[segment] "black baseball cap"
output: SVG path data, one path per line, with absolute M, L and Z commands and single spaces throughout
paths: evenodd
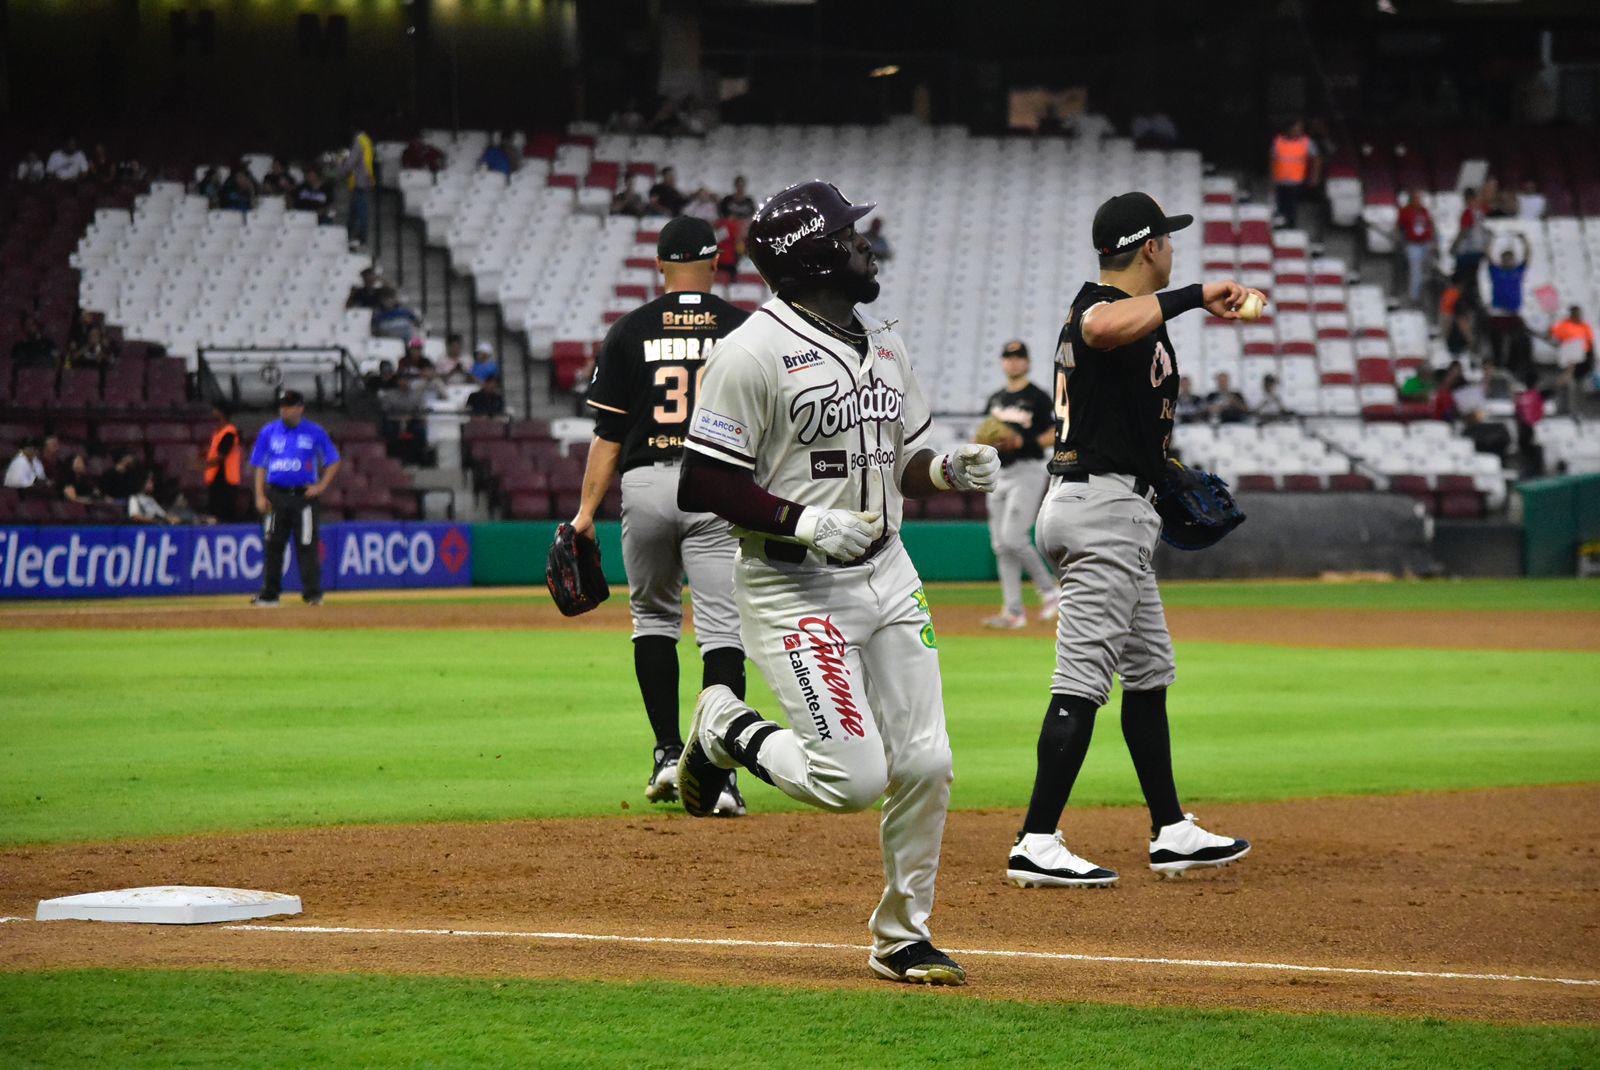
M 1193 215 L 1166 216 L 1152 197 L 1142 192 L 1131 192 L 1113 197 L 1102 204 L 1095 214 L 1092 230 L 1092 240 L 1099 255 L 1113 255 L 1124 252 L 1149 238 L 1173 233 L 1189 226 L 1193 221 Z
M 661 261 L 678 263 L 700 261 L 716 257 L 718 251 L 716 235 L 711 225 L 702 219 L 686 216 L 679 216 L 668 222 L 660 232 L 657 245 L 657 256 Z
M 1029 358 L 1029 352 L 1025 343 L 1019 340 L 1013 340 L 1008 342 L 1002 347 L 1001 357 L 1016 357 Z
M 306 403 L 303 395 L 299 390 L 287 389 L 281 392 L 277 403 L 279 407 L 302 406 Z

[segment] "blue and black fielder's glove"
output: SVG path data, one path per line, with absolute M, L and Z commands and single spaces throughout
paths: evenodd
M 593 609 L 609 596 L 609 588 L 603 576 L 601 557 L 597 542 L 579 535 L 571 524 L 563 523 L 558 528 L 547 558 L 546 580 L 548 589 L 559 610 L 566 616 L 575 616 Z
M 1166 476 L 1158 490 L 1155 506 L 1163 521 L 1162 539 L 1182 550 L 1199 550 L 1214 545 L 1246 519 L 1224 481 L 1212 473 L 1186 467 L 1174 459 L 1169 459 Z

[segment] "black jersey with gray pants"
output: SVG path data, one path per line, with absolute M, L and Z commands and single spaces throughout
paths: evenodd
M 633 638 L 656 636 L 679 639 L 683 621 L 682 588 L 687 578 L 693 608 L 696 643 L 702 652 L 722 648 L 741 649 L 739 618 L 733 592 L 733 569 L 737 546 L 727 521 L 715 514 L 683 512 L 676 504 L 680 462 L 672 460 L 637 466 L 622 474 L 622 543 L 633 623 Z
M 1040 510 L 1037 525 L 1038 546 L 1056 568 L 1061 581 L 1062 605 L 1057 624 L 1056 665 L 1052 678 L 1051 693 L 1082 696 L 1101 706 L 1108 700 L 1114 672 L 1128 691 L 1148 691 L 1169 686 L 1175 678 L 1174 654 L 1152 561 L 1162 522 L 1142 481 L 1130 476 L 1112 473 L 1082 476 L 1082 481 L 1054 478 Z

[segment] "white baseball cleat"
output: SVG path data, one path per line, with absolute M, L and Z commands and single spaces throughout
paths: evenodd
M 1038 616 L 1039 623 L 1055 623 L 1058 618 L 1061 599 L 1060 595 L 1056 594 L 1043 600 Z
M 1027 622 L 1026 613 L 1013 614 L 1003 612 L 983 621 L 983 626 L 992 629 L 1013 630 L 1025 628 Z
M 1019 833 L 1008 860 L 1007 879 L 1020 887 L 1107 887 L 1119 880 L 1118 874 L 1075 855 L 1066 846 L 1061 832 L 1057 830 L 1053 834 Z
M 1249 853 L 1251 845 L 1247 840 L 1230 838 L 1213 834 L 1196 825 L 1194 814 L 1185 814 L 1184 820 L 1162 827 L 1149 844 L 1151 869 L 1162 876 L 1177 876 L 1190 869 L 1223 867 L 1242 858 Z
M 677 802 L 677 767 L 682 747 L 656 747 L 653 753 L 653 768 L 645 790 L 645 797 L 652 802 Z

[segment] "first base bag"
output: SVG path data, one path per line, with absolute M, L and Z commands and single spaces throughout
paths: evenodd
M 547 588 L 560 611 L 566 616 L 575 616 L 593 609 L 609 597 L 609 588 L 603 576 L 601 557 L 597 542 L 579 535 L 571 524 L 563 523 L 558 528 L 547 558 L 546 578 Z

